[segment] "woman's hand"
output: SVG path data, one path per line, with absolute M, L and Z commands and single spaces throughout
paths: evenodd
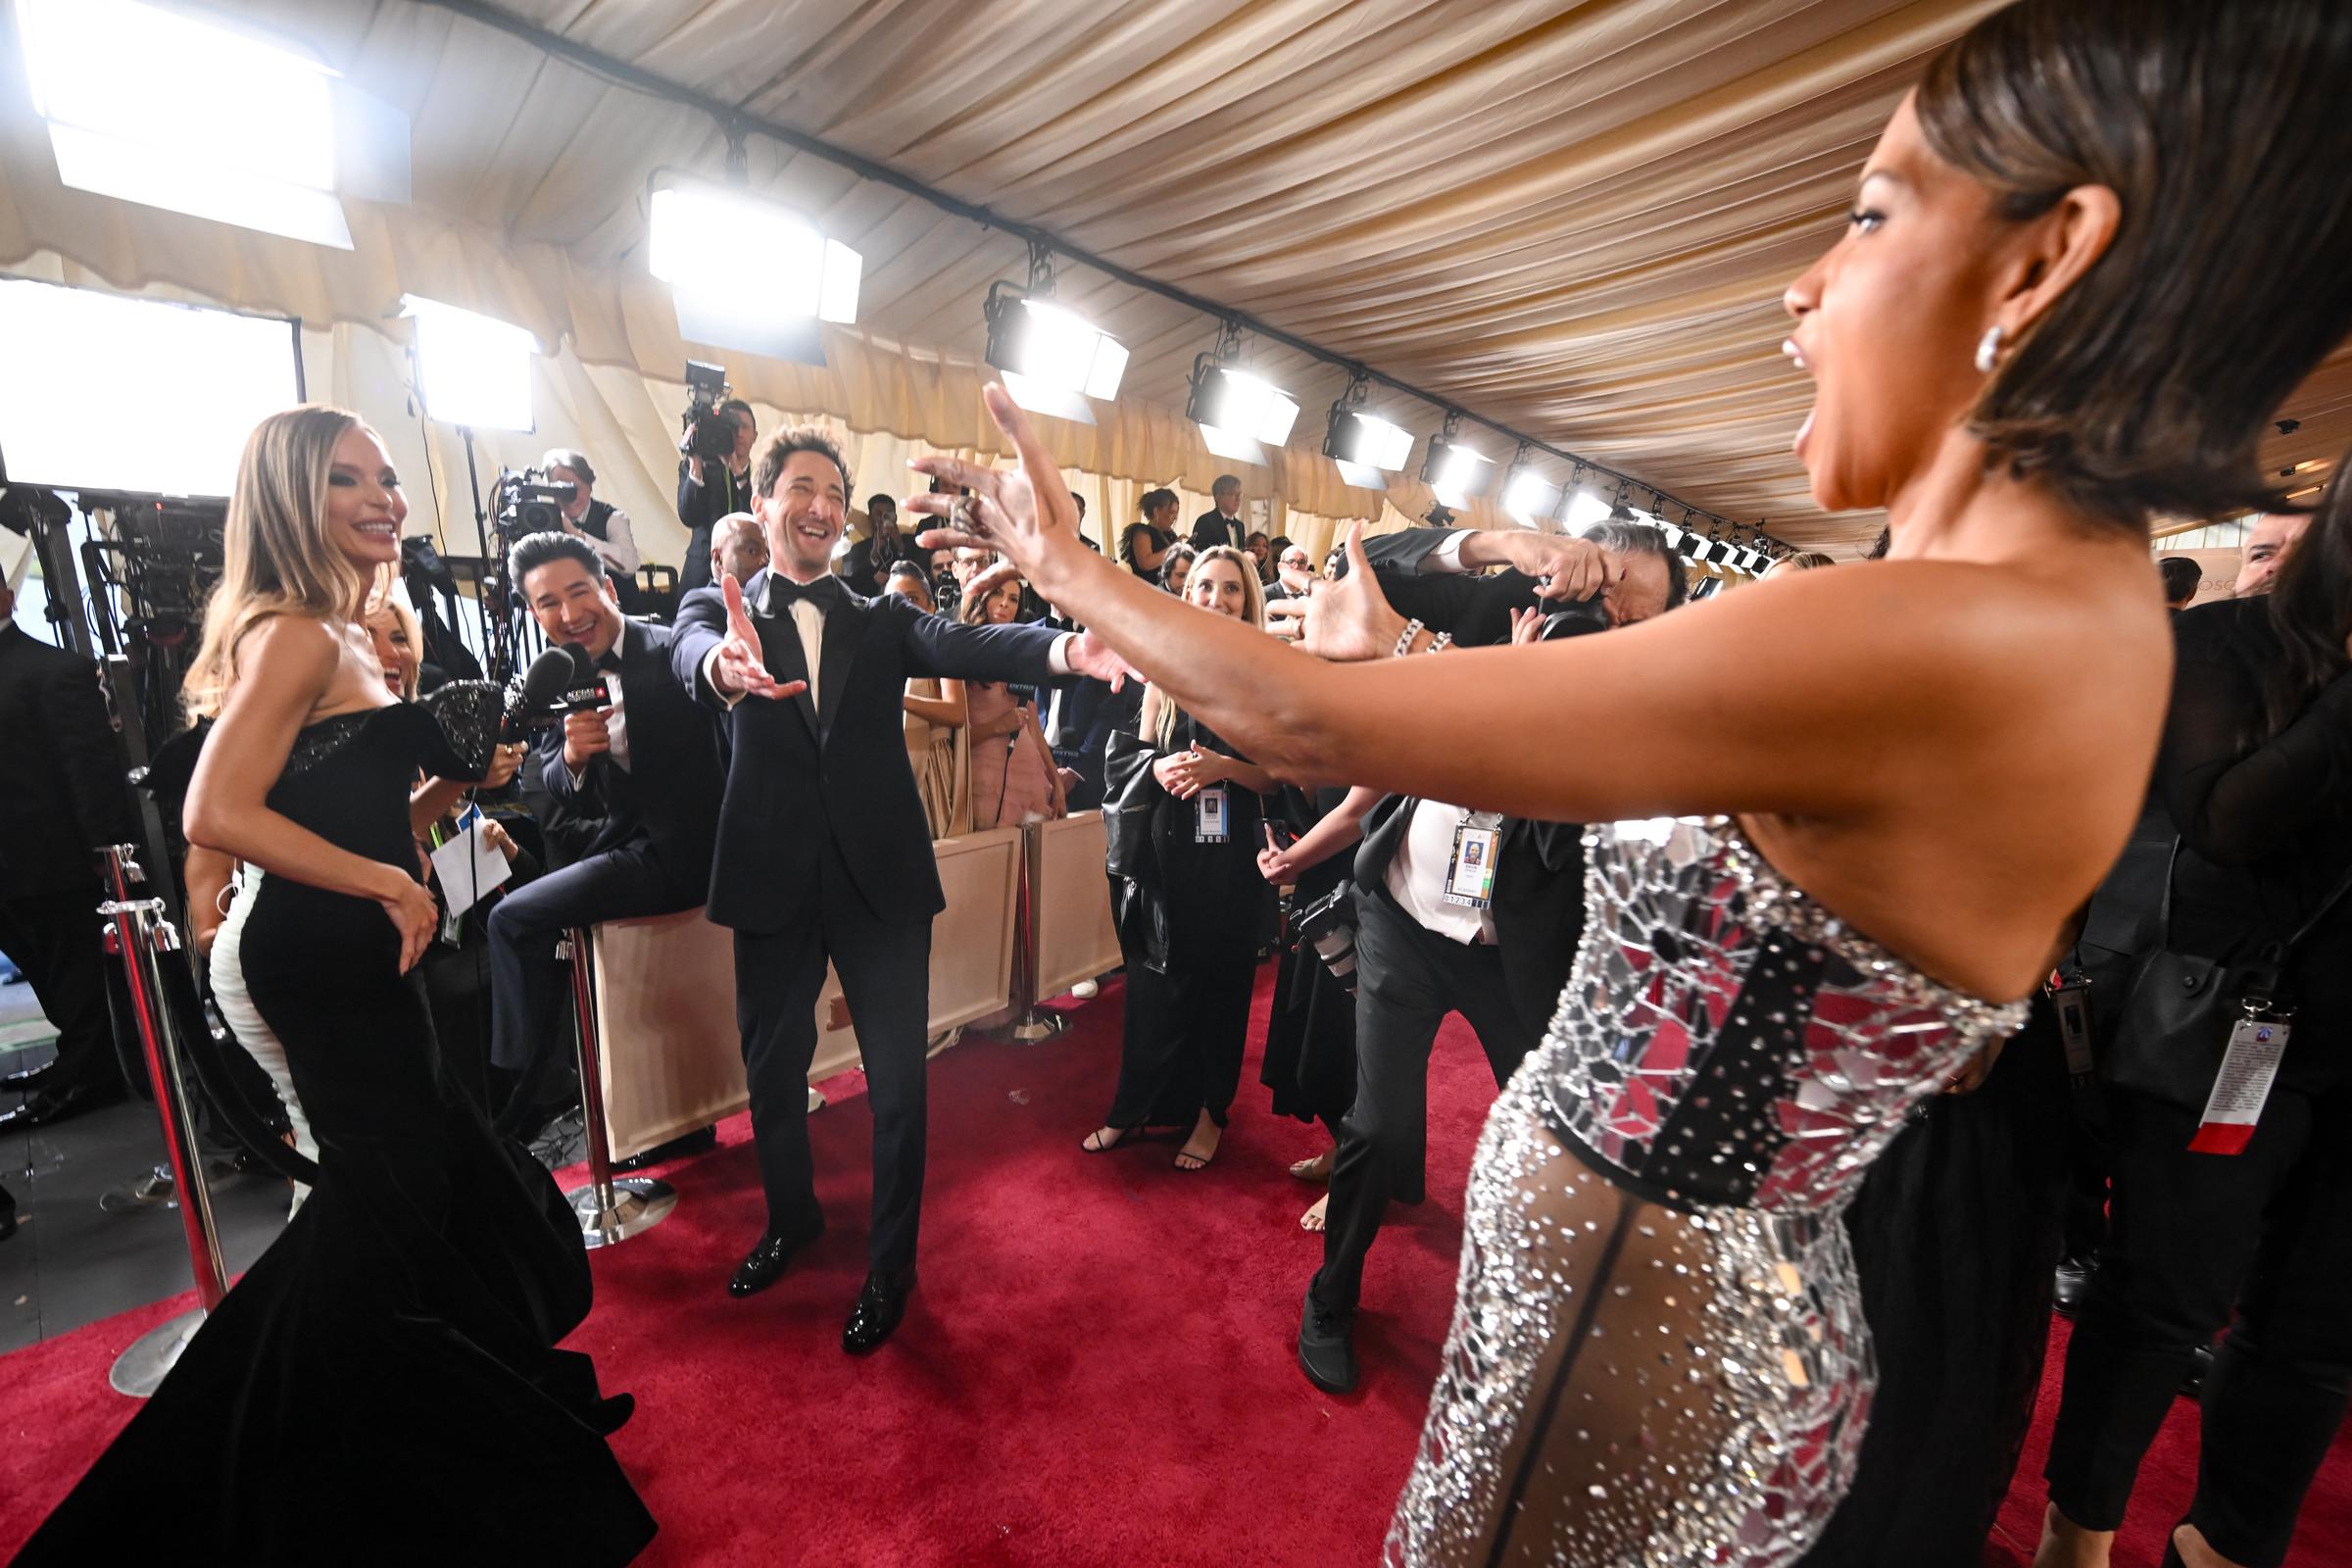
M 1153 764 L 1154 775 L 1169 794 L 1177 800 L 1190 800 L 1204 788 L 1225 778 L 1232 760 L 1211 752 L 1191 749 L 1161 759 Z
M 400 972 L 405 974 L 418 961 L 437 929 L 439 921 L 439 906 L 431 895 L 422 885 L 404 876 L 397 876 L 399 887 L 395 890 L 388 889 L 377 901 L 392 921 L 401 939 Z
M 1541 642 L 1544 625 L 1551 612 L 1539 606 L 1516 610 L 1511 612 L 1509 643 L 1514 646 L 1532 645 Z
M 949 519 L 945 526 L 922 531 L 916 542 L 927 548 L 984 548 L 1000 552 L 1051 602 L 1054 583 L 1088 558 L 1102 560 L 1081 543 L 1076 507 L 1057 466 L 1022 412 L 1000 384 L 985 386 L 983 398 L 994 420 L 1014 445 L 1022 461 L 1019 469 L 1000 470 L 945 455 L 916 459 L 909 465 L 914 470 L 972 492 L 971 497 L 926 493 L 906 498 L 901 510 Z
M 484 840 L 499 851 L 511 864 L 519 852 L 518 847 L 500 823 L 485 816 L 482 820 L 482 831 Z
M 479 782 L 479 787 L 490 789 L 500 788 L 512 781 L 519 769 L 526 750 L 524 743 L 517 742 L 496 745 L 488 772 Z
M 1278 887 L 1296 883 L 1299 868 L 1294 864 L 1290 853 L 1279 845 L 1271 824 L 1263 824 L 1266 847 L 1257 852 L 1256 860 L 1261 876 L 1270 884 Z
M 1361 543 L 1362 523 L 1351 524 L 1346 540 L 1348 572 L 1337 582 L 1317 581 L 1307 598 L 1279 601 L 1267 606 L 1267 630 L 1317 657 L 1332 662 L 1358 662 L 1391 657 L 1408 622 L 1386 600 Z

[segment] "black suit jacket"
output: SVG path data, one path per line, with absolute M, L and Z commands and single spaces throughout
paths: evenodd
M 1189 540 L 1197 551 L 1225 545 L 1238 550 L 1243 549 L 1249 534 L 1249 525 L 1239 513 L 1229 522 L 1213 508 L 1196 519 Z
M 724 464 L 714 465 L 722 471 L 700 485 L 692 477 L 691 459 L 680 458 L 675 508 L 689 537 L 684 560 L 680 564 L 679 581 L 682 594 L 712 583 L 710 560 L 712 526 L 732 511 L 750 511 L 751 487 L 749 472 L 740 477 L 724 470 Z
M 1400 614 L 1420 620 L 1432 630 L 1451 633 L 1461 646 L 1485 646 L 1508 641 L 1513 612 L 1534 607 L 1578 618 L 1577 630 L 1601 630 L 1605 625 L 1597 599 L 1562 607 L 1541 599 L 1539 580 L 1515 569 L 1480 574 L 1468 573 L 1423 574 L 1419 568 L 1424 558 L 1453 535 L 1467 530 L 1432 527 L 1402 530 L 1366 541 L 1366 553 L 1385 597 Z
M 585 854 L 601 854 L 637 839 L 649 841 L 681 887 L 698 889 L 707 884 L 716 838 L 718 809 L 725 779 L 718 723 L 680 681 L 672 661 L 675 631 L 655 623 L 631 618 L 621 642 L 621 690 L 631 766 L 624 771 L 607 754 L 591 758 L 576 788 L 563 760 L 561 726 L 542 737 L 537 754 L 543 785 L 559 801 L 603 820 Z
M 1060 631 L 1030 625 L 967 626 L 923 612 L 896 595 L 865 600 L 845 588 L 823 623 L 819 677 L 822 710 L 805 693 L 784 702 L 746 698 L 729 712 L 731 753 L 707 912 L 718 925 L 767 935 L 817 917 L 828 837 L 867 906 L 884 921 L 913 925 L 945 907 L 928 828 L 905 747 L 902 699 L 910 675 L 1039 683 L 1052 679 L 1050 652 Z M 717 589 L 688 594 L 679 612 L 672 662 L 679 677 L 710 707 L 725 707 L 700 674 L 704 660 L 725 637 L 725 608 Z M 790 615 L 770 617 L 755 608 L 768 668 L 781 682 L 808 678 L 800 638 Z M 763 606 L 769 572 L 762 569 L 744 586 L 747 604 Z
M 0 623 L 0 896 L 62 893 L 96 893 L 99 883 L 95 847 L 137 840 L 125 770 L 91 660 L 35 639 L 11 623 Z

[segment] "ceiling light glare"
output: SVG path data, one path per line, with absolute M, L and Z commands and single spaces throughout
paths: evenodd
M 1430 485 L 1438 500 L 1449 508 L 1460 508 L 1477 489 L 1483 477 L 1482 468 L 1494 460 L 1458 442 L 1438 437 L 1431 440 L 1431 448 L 1423 466 L 1423 479 Z
M 353 243 L 336 191 L 337 138 L 334 73 L 312 59 L 235 30 L 133 0 L 18 0 L 19 30 L 33 106 L 47 123 L 61 180 L 72 188 L 348 250 Z
M 518 326 L 420 296 L 409 295 L 402 299 L 402 314 L 415 318 L 419 392 L 431 418 L 475 429 L 530 430 L 534 428 L 530 385 L 531 360 L 538 345 L 531 334 Z
M 1592 526 L 1608 519 L 1611 511 L 1609 503 L 1592 490 L 1580 487 L 1569 493 L 1563 515 L 1562 526 L 1565 533 L 1580 536 Z
M 1394 472 L 1406 468 L 1414 439 L 1409 429 L 1360 410 L 1336 409 L 1331 419 L 1324 449 L 1326 455 L 1346 466 Z
M 1504 487 L 1502 505 L 1505 513 L 1524 526 L 1533 526 L 1552 514 L 1560 499 L 1560 488 L 1529 468 L 1521 467 L 1513 471 Z
M 1287 444 L 1300 408 L 1297 402 L 1271 383 L 1250 372 L 1208 364 L 1197 370 L 1188 416 L 1198 423 L 1271 446 Z
M 821 233 L 807 218 L 787 208 L 709 186 L 686 184 L 656 188 L 649 201 L 649 271 L 671 285 L 681 333 L 686 339 L 791 361 L 824 364 L 817 321 L 855 322 L 863 262 L 858 251 Z

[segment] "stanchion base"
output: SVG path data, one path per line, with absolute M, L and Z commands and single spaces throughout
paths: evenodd
M 610 1246 L 658 1224 L 668 1215 L 678 1200 L 675 1190 L 662 1179 L 647 1177 L 616 1178 L 612 1184 L 613 1201 L 610 1209 L 601 1206 L 594 1183 L 586 1184 L 565 1194 L 581 1227 L 585 1247 L 592 1249 Z
M 185 1347 L 206 1321 L 206 1310 L 199 1306 L 165 1321 L 125 1348 L 113 1364 L 108 1378 L 115 1392 L 141 1399 L 153 1394 L 175 1364 Z
M 1034 1045 L 1056 1038 L 1070 1027 L 1070 1020 L 1064 1014 L 1032 1008 L 1024 1017 L 1001 1031 L 1000 1037 L 1013 1044 Z

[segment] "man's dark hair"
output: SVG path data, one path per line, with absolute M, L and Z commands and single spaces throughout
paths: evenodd
M 1150 513 L 1162 507 L 1176 505 L 1180 499 L 1174 490 L 1162 487 L 1146 492 L 1138 501 L 1139 514 L 1148 516 Z
M 1070 494 L 1072 499 L 1076 504 L 1081 516 L 1087 512 L 1088 506 L 1085 497 L 1074 489 Z
M 1211 490 L 1212 496 L 1229 490 L 1238 491 L 1242 488 L 1242 480 L 1235 474 L 1221 474 L 1213 481 Z
M 2158 563 L 2167 604 L 2178 604 L 2193 597 L 2201 584 L 2203 573 L 2202 565 L 2191 558 L 2175 556 L 2164 558 Z
M 1689 596 L 1689 580 L 1683 560 L 1672 548 L 1661 530 L 1651 524 L 1609 520 L 1590 526 L 1581 536 L 1588 541 L 1622 554 L 1648 554 L 1659 558 L 1665 564 L 1669 582 L 1665 608 L 1671 609 L 1683 604 Z
M 750 417 L 757 425 L 757 415 L 748 402 L 739 398 L 730 398 L 717 405 L 716 412 L 722 415 L 730 415 L 739 412 Z
M 1994 220 L 2015 224 L 2049 214 L 2075 188 L 2103 185 L 2119 197 L 2121 221 L 2107 250 L 2002 357 L 1967 418 L 1993 466 L 2041 482 L 2072 506 L 2137 530 L 2154 516 L 2214 517 L 2241 508 L 2278 510 L 2283 497 L 2259 465 L 2257 444 L 2297 385 L 2352 329 L 2352 203 L 2343 199 L 2341 171 L 2352 167 L 2352 118 L 2343 111 L 2344 83 L 2352 74 L 2352 8 L 2304 0 L 2026 0 L 1991 12 L 1929 63 L 1913 106 L 1927 147 L 1988 188 Z
M 582 538 L 566 532 L 551 530 L 524 535 L 511 547 L 508 566 L 510 582 L 516 592 L 521 592 L 524 579 L 530 571 L 557 560 L 569 559 L 585 566 L 593 578 L 604 579 L 607 575 L 603 562 L 593 548 Z
M 550 448 L 540 459 L 540 466 L 544 470 L 562 466 L 574 472 L 580 480 L 593 487 L 598 476 L 584 454 L 574 448 Z
M 845 498 L 852 489 L 850 470 L 838 444 L 828 432 L 813 426 L 786 426 L 773 431 L 760 447 L 753 467 L 754 493 L 758 496 L 769 496 L 792 455 L 804 452 L 817 453 L 829 460 L 841 474 Z
M 869 498 L 865 506 L 869 516 L 876 507 L 887 508 L 895 516 L 898 507 L 895 497 L 887 492 L 879 492 Z

